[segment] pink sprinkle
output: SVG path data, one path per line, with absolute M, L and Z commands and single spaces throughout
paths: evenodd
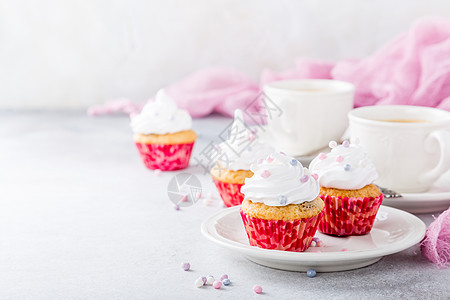
M 305 175 L 301 177 L 300 180 L 302 183 L 306 183 L 309 179 L 309 176 L 307 175 Z
M 312 176 L 310 177 L 313 177 L 317 182 L 318 178 L 318 174 L 314 173 L 310 175 Z
M 178 211 L 179 209 L 180 211 L 180 206 L 176 204 L 174 205 L 174 209 Z
M 249 134 L 249 138 L 248 136 L 249 141 L 253 141 L 255 139 L 255 135 L 253 134 Z
M 156 169 L 155 168 L 154 173 L 156 176 L 160 176 L 162 172 L 160 169 Z
M 189 196 L 185 195 L 181 198 L 181 202 L 187 202 L 188 201 L 188 197 Z
M 268 163 L 269 163 L 273 162 L 274 158 L 270 156 L 266 159 Z
M 341 156 L 337 156 L 336 158 L 336 162 L 341 162 L 345 159 Z
M 319 240 L 319 241 L 316 242 L 316 246 L 319 247 L 323 247 L 324 245 L 324 243 L 323 242 Z
M 261 177 L 264 178 L 268 178 L 271 174 L 268 170 L 264 170 L 261 174 Z
M 320 153 L 318 156 L 319 159 L 322 160 L 326 159 L 327 157 L 325 153 Z
M 340 251 L 345 252 L 349 250 L 345 248 L 344 248 Z
M 253 287 L 253 291 L 258 294 L 261 294 L 262 292 L 262 287 L 258 285 L 256 285 Z
M 343 147 L 348 148 L 350 144 L 349 141 L 346 140 L 342 143 Z
M 222 285 L 222 282 L 217 280 L 213 282 L 213 287 L 216 289 L 220 289 Z

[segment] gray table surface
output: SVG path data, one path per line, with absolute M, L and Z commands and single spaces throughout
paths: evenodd
M 253 263 L 240 255 L 210 242 L 200 234 L 200 224 L 205 218 L 222 208 L 211 179 L 195 166 L 184 171 L 196 174 L 201 180 L 205 194 L 211 191 L 215 197 L 214 205 L 207 206 L 201 202 L 176 212 L 167 196 L 167 184 L 176 172 L 165 173 L 159 176 L 144 167 L 132 142 L 128 116 L 87 117 L 84 112 L 20 112 L 2 111 L 0 115 L 0 299 L 180 299 L 184 298 L 287 299 L 450 299 L 450 269 L 440 270 L 422 257 L 417 246 L 384 258 L 370 267 L 345 272 L 323 273 L 312 279 L 303 273 L 289 272 L 267 268 Z M 230 119 L 216 117 L 194 120 L 194 128 L 200 135 L 194 151 L 194 157 L 212 140 L 217 141 L 219 132 L 230 124 Z M 194 280 L 199 276 L 211 274 L 217 277 L 226 272 L 232 281 L 232 285 L 220 290 L 194 287 Z M 251 290 L 254 284 L 262 285 L 265 294 L 257 295 Z M 180 269 L 180 263 L 189 261 L 193 269 L 187 273 Z M 431 214 L 418 215 L 428 226 L 433 220 Z

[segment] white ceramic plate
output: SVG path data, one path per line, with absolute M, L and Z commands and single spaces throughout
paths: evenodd
M 248 239 L 239 213 L 240 206 L 225 209 L 213 215 L 203 222 L 201 228 L 202 233 L 205 237 L 221 246 L 245 255 L 248 259 L 256 263 L 273 268 L 292 271 L 307 271 L 310 267 L 319 272 L 329 272 L 349 270 L 367 266 L 380 260 L 383 256 L 399 252 L 412 246 L 421 241 L 425 234 L 426 226 L 420 219 L 406 212 L 390 207 L 381 206 L 372 230 L 370 234 L 364 236 L 344 237 L 335 237 L 322 234 L 318 232 L 316 236 L 325 243 L 323 247 L 311 247 L 303 253 L 263 249 L 249 245 Z
M 429 192 L 425 193 L 405 193 L 399 198 L 384 198 L 382 204 L 400 209 L 413 213 L 426 213 L 439 212 L 448 209 L 450 205 L 450 192 Z

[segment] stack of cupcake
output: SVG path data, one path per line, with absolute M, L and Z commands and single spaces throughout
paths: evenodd
M 340 236 L 361 235 L 368 234 L 371 230 L 377 213 L 383 199 L 383 195 L 377 187 L 372 182 L 377 179 L 377 173 L 375 167 L 361 146 L 344 141 L 340 146 L 335 142 L 330 142 L 331 152 L 327 154 L 321 153 L 310 163 L 310 170 L 318 175 L 320 187 L 320 198 L 325 202 L 324 214 L 321 222 L 319 226 L 319 231 L 327 234 Z
M 247 178 L 241 190 L 245 197 L 240 210 L 242 219 L 251 245 L 267 249 L 273 249 L 298 252 L 304 251 L 310 246 L 322 216 L 322 212 L 324 205 L 323 201 L 318 197 L 319 191 L 319 186 L 314 176 L 295 159 L 281 153 L 272 153 L 265 159 L 251 166 L 251 170 L 254 174 L 251 178 Z
M 250 169 L 250 165 L 254 163 L 259 159 L 267 157 L 267 155 L 273 152 L 273 148 L 265 144 L 258 140 L 253 132 L 245 125 L 242 112 L 239 110 L 235 110 L 234 121 L 230 129 L 230 133 L 228 139 L 224 142 L 218 145 L 218 159 L 215 165 L 211 170 L 210 173 L 214 183 L 217 188 L 224 203 L 227 207 L 240 205 L 244 197 L 241 192 L 241 188 L 246 178 L 252 177 L 253 173 Z
M 197 137 L 196 133 L 191 130 L 192 120 L 188 112 L 184 110 L 178 109 L 173 100 L 163 90 L 159 90 L 154 101 L 147 104 L 139 115 L 133 117 L 130 124 L 134 133 L 133 139 L 137 147 L 143 162 L 148 169 L 158 169 L 163 171 L 176 170 L 185 168 L 189 165 L 189 161 L 194 143 Z

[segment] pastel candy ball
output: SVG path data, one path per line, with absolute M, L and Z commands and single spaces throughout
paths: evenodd
M 351 166 L 348 164 L 347 163 L 344 167 L 344 170 L 348 172 L 349 171 L 351 170 Z
M 284 195 L 279 195 L 279 202 L 281 205 L 285 205 L 287 202 L 287 197 Z
M 253 291 L 258 294 L 261 294 L 262 292 L 262 287 L 258 285 L 256 285 L 253 287 Z
M 224 274 L 220 277 L 220 281 L 224 281 L 223 280 L 228 278 L 228 275 L 226 274 Z
M 317 247 L 323 247 L 324 245 L 325 244 L 321 241 L 317 241 L 316 243 Z
M 312 247 L 316 247 L 316 242 L 314 241 L 312 241 L 310 246 Z
M 200 277 L 201 278 L 197 278 L 194 283 L 197 288 L 201 288 L 204 284 L 202 278 Z
M 213 282 L 213 287 L 216 289 L 220 289 L 222 285 L 222 282 L 217 280 Z
M 188 271 L 190 268 L 190 263 L 186 262 L 183 262 L 181 266 L 184 271 Z
M 207 282 L 207 278 L 203 276 L 201 278 L 203 282 L 203 284 L 204 286 Z
M 222 285 L 229 286 L 231 282 L 230 281 L 228 278 L 224 278 L 226 279 L 223 279 L 222 283 L 224 284 Z
M 296 166 L 298 163 L 297 159 L 292 159 L 290 162 L 290 163 L 292 166 Z
M 325 153 L 320 153 L 318 156 L 319 160 L 323 160 L 327 158 L 327 157 Z
M 215 280 L 213 276 L 208 276 L 207 279 L 206 283 L 207 285 L 211 285 L 213 284 Z
M 345 159 L 341 156 L 337 156 L 336 158 L 336 162 L 341 162 Z
M 329 144 L 330 149 L 331 148 L 335 148 L 337 146 L 337 142 L 335 141 L 330 141 Z
M 316 271 L 313 269 L 308 269 L 307 272 L 307 276 L 311 278 L 315 277 L 316 275 Z
M 343 147 L 348 148 L 350 144 L 349 141 L 346 140 L 342 143 Z

